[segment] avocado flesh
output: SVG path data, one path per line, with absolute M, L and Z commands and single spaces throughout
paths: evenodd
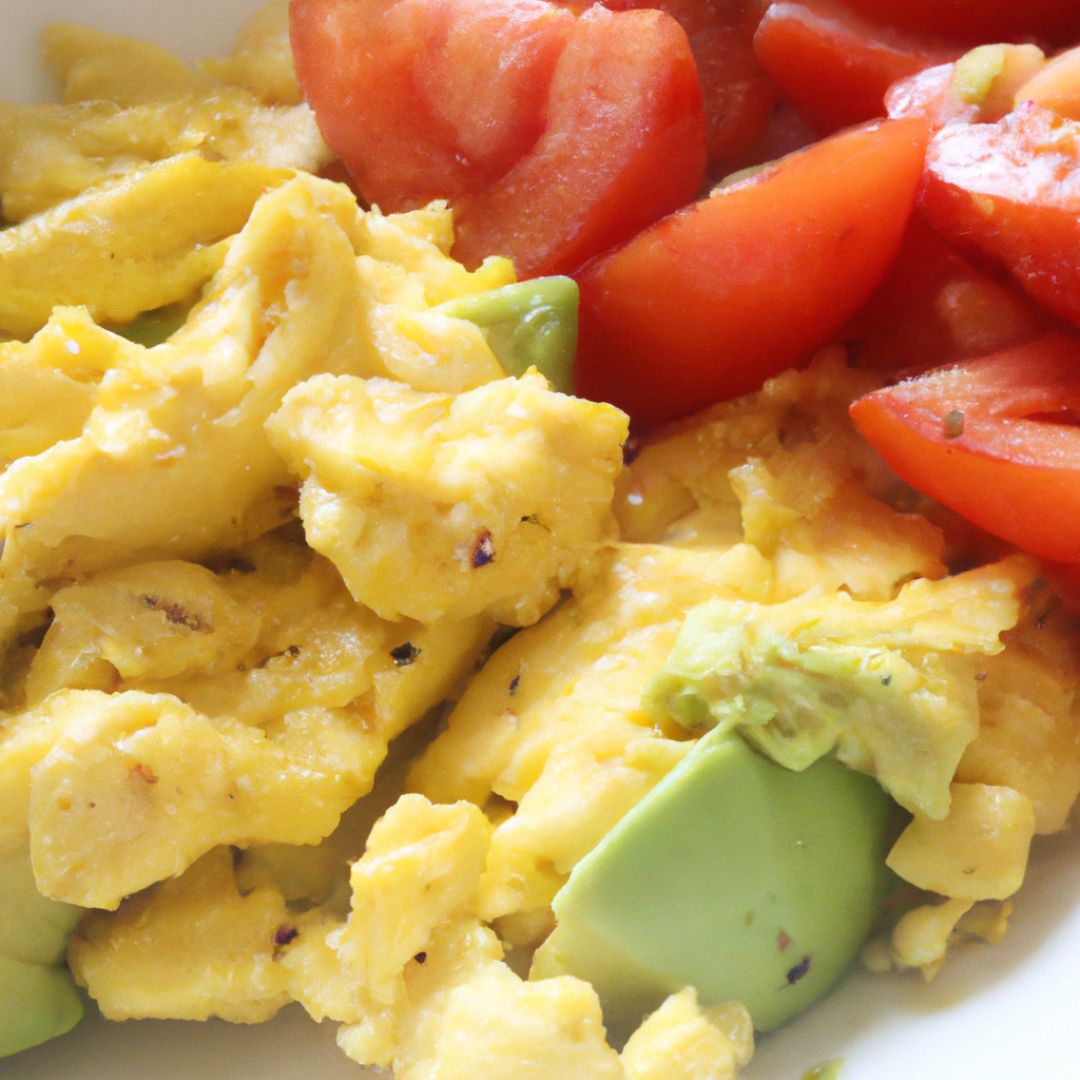
M 845 595 L 800 597 L 773 606 L 711 601 L 690 611 L 665 665 L 644 688 L 641 707 L 657 721 L 669 717 L 696 733 L 715 727 L 736 731 L 778 763 L 798 771 L 833 750 L 839 760 L 862 772 L 872 773 L 902 806 L 940 821 L 950 806 L 950 784 L 966 747 L 978 732 L 979 714 L 975 675 L 978 651 L 999 652 L 996 626 L 980 637 L 948 623 L 948 596 L 941 588 L 928 602 L 902 597 L 888 602 L 856 601 Z M 966 605 L 962 594 L 952 598 L 961 614 Z
M 666 996 L 690 984 L 704 1006 L 735 999 L 747 1005 L 757 1030 L 771 1032 L 824 995 L 853 962 L 877 915 L 891 879 L 884 863 L 890 831 L 890 801 L 876 781 L 828 757 L 800 772 L 789 771 L 756 752 L 740 738 L 716 729 L 576 867 L 553 903 L 558 927 L 535 955 L 531 978 L 571 974 L 591 982 L 599 994 L 608 1030 L 616 1040 L 624 1039 Z
M 439 305 L 437 310 L 449 316 L 471 322 L 481 328 L 490 347 L 508 375 L 521 376 L 534 365 L 559 392 L 572 393 L 574 360 L 577 336 L 578 286 L 571 278 L 555 276 L 535 279 L 455 299 Z
M 0 854 L 0 1057 L 31 1047 L 70 1030 L 82 1016 L 82 1004 L 70 973 L 63 964 L 68 939 L 82 912 L 80 908 L 45 898 L 37 891 L 28 849 Z
M 69 1031 L 82 1017 L 83 1007 L 70 973 L 66 968 L 26 963 L 8 956 L 0 955 L 0 1058 L 39 1044 Z

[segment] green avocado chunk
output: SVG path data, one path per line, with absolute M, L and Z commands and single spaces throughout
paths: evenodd
M 980 728 L 976 674 L 983 656 L 1001 651 L 1000 633 L 1016 622 L 1013 586 L 1004 570 L 988 567 L 939 581 L 919 580 L 904 586 L 893 601 L 860 601 L 841 593 L 825 597 L 811 594 L 772 605 L 713 600 L 691 610 L 665 664 L 643 689 L 642 708 L 657 721 L 669 717 L 690 730 L 733 729 L 779 764 L 798 771 L 834 749 L 837 759 L 861 772 L 871 773 L 903 807 L 940 821 L 950 806 L 950 785 L 962 755 Z
M 736 999 L 747 1005 L 757 1030 L 771 1032 L 824 995 L 853 962 L 877 915 L 891 878 L 884 862 L 890 835 L 891 802 L 875 779 L 853 771 L 832 758 L 823 758 L 802 772 L 788 770 L 756 752 L 738 736 L 715 729 L 576 867 L 553 903 L 558 926 L 535 956 L 531 978 L 571 974 L 591 982 L 599 994 L 609 1034 L 621 1041 L 671 993 L 693 985 L 703 1006 Z
M 526 281 L 448 301 L 438 306 L 438 310 L 447 315 L 472 322 L 483 330 L 489 345 L 506 372 L 519 377 L 534 365 L 559 392 L 572 393 L 578 321 L 578 286 L 570 277 L 553 276 Z
M 69 971 L 63 965 L 67 941 L 82 912 L 81 908 L 42 897 L 36 888 L 28 849 L 0 854 L 0 1057 L 31 1047 L 70 1030 L 82 1016 L 82 1004 Z
M 75 1026 L 82 1017 L 83 1007 L 70 972 L 65 968 L 28 963 L 0 954 L 0 1057 L 13 1054 L 65 1033 Z

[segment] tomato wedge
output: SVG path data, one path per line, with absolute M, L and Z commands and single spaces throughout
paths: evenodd
M 1036 339 L 1064 325 L 1026 295 L 1006 272 L 981 267 L 957 252 L 936 233 L 918 212 L 911 219 L 895 260 L 874 294 L 837 336 L 848 345 L 858 366 L 879 370 L 916 369 L 921 371 L 994 353 Z
M 753 36 L 763 10 L 749 0 L 600 0 L 608 10 L 621 11 L 639 8 L 656 8 L 672 16 L 686 32 L 696 64 L 701 87 L 708 134 L 708 167 L 711 175 L 719 176 L 763 135 L 778 97 L 778 91 L 755 57 Z
M 295 0 L 290 5 L 290 35 L 298 79 L 328 144 L 355 176 L 366 198 L 388 212 L 416 208 L 436 198 L 451 198 L 483 186 L 507 171 L 538 138 L 544 126 L 544 104 L 555 67 L 576 25 L 573 13 L 539 0 Z
M 684 32 L 670 16 L 650 9 L 615 14 L 596 6 L 581 16 L 556 68 L 549 92 L 545 115 L 546 129 L 534 146 L 503 178 L 482 190 L 462 196 L 454 204 L 458 240 L 452 255 L 472 267 L 491 254 L 512 256 L 520 276 L 562 275 L 580 267 L 587 259 L 623 241 L 697 196 L 705 169 L 705 124 L 695 64 Z
M 576 384 L 579 394 L 620 405 L 641 428 L 649 428 L 717 401 L 757 389 L 766 379 L 807 358 L 815 348 L 825 343 L 865 300 L 885 274 L 897 250 L 915 199 L 929 127 L 923 120 L 885 121 L 839 135 L 791 156 L 762 173 L 668 217 L 617 250 L 589 264 L 578 276 L 581 298 Z
M 865 396 L 851 407 L 851 415 L 859 429 L 902 479 L 991 533 L 1047 559 L 1069 564 L 1080 560 L 1080 341 L 1055 333 L 1036 341 L 986 357 L 941 369 Z
M 948 37 L 971 43 L 1021 40 L 1032 35 L 1044 38 L 1057 45 L 1073 44 L 1080 33 L 1080 9 L 1074 0 L 845 0 L 848 6 L 865 16 L 899 28 Z
M 888 27 L 868 22 L 832 0 L 783 1 L 770 5 L 757 30 L 753 43 L 759 62 L 785 97 L 819 133 L 827 134 L 850 125 L 885 115 L 884 94 L 895 81 L 955 58 L 959 51 L 932 40 L 898 33 Z
M 410 209 L 444 197 L 454 206 L 460 241 L 454 256 L 472 267 L 488 254 L 513 257 L 521 277 L 565 272 L 680 206 L 698 194 L 704 173 L 706 130 L 698 78 L 687 37 L 674 18 L 650 9 L 616 14 L 595 6 L 582 13 L 546 0 L 293 0 L 290 9 L 291 37 L 298 78 L 327 142 L 355 177 L 363 196 L 386 211 Z
M 1080 324 L 1080 122 L 1069 120 L 1027 101 L 998 124 L 948 125 L 937 132 L 928 149 L 926 175 L 920 198 L 923 211 L 937 230 L 957 245 L 996 258 L 1015 275 L 1027 292 L 1052 310 Z

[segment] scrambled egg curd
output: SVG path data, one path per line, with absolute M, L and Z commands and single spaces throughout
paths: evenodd
M 835 345 L 753 395 L 684 421 L 624 455 L 628 420 L 616 408 L 557 393 L 537 369 L 511 373 L 489 330 L 447 302 L 495 295 L 516 280 L 509 261 L 492 257 L 471 273 L 450 259 L 453 219 L 443 205 L 391 216 L 360 208 L 348 187 L 317 175 L 332 163 L 292 77 L 283 4 L 272 4 L 245 32 L 233 56 L 190 70 L 158 47 L 66 25 L 46 32 L 46 58 L 64 79 L 63 104 L 0 107 L 0 519 L 0 635 L 5 653 L 0 688 L 0 997 L 14 1001 L 0 1045 L 8 1053 L 63 1031 L 79 1016 L 64 957 L 105 1016 L 265 1021 L 290 1000 L 338 1024 L 345 1053 L 405 1080 L 549 1077 L 553 1080 L 730 1080 L 751 1055 L 754 1005 L 706 999 L 672 974 L 612 1046 L 597 991 L 553 945 L 568 939 L 573 874 L 676 782 L 706 739 L 739 738 L 800 775 L 826 756 L 872 778 L 896 800 L 886 844 L 892 902 L 874 913 L 864 964 L 936 971 L 953 943 L 1002 936 L 1033 835 L 1061 829 L 1080 788 L 1077 643 L 1065 614 L 1028 559 L 1002 551 L 896 481 L 848 421 L 847 404 L 877 384 Z M 796 944 L 783 963 L 791 986 L 809 971 L 813 949 Z

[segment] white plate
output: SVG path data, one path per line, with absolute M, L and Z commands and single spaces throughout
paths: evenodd
M 834 1057 L 846 1058 L 843 1080 L 1080 1080 L 1080 838 L 1075 831 L 1037 843 L 1026 883 L 1015 899 L 1014 926 L 1002 946 L 976 948 L 950 959 L 937 980 L 927 986 L 919 975 L 886 978 L 855 974 L 829 998 L 783 1030 L 760 1041 L 756 1058 L 742 1080 L 796 1080 L 813 1064 Z M 2 1080 L 311 1080 L 359 1080 L 365 1074 L 334 1046 L 334 1024 L 315 1025 L 294 1005 L 267 1024 L 254 1027 L 162 1021 L 107 1023 L 88 1009 L 88 1018 L 70 1035 L 0 1062 Z M 236 32 L 260 0 L 0 0 L 0 99 L 30 101 L 52 92 L 38 62 L 36 35 L 47 22 L 67 20 L 154 39 L 188 60 L 227 51 Z

